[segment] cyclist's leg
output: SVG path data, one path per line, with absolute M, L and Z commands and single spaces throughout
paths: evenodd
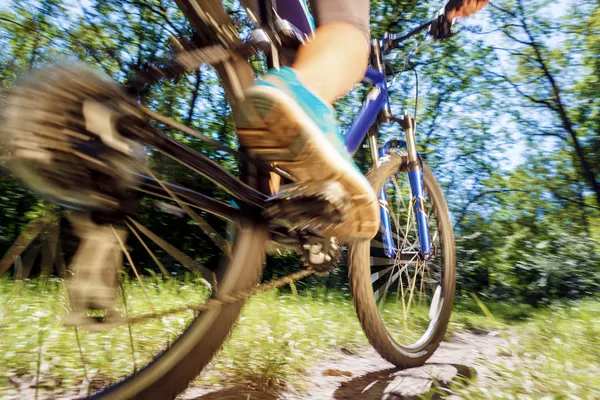
M 377 198 L 368 181 L 354 164 L 351 156 L 346 149 L 331 102 L 351 89 L 362 77 L 366 68 L 369 50 L 368 41 L 369 0 L 320 0 L 313 3 L 313 11 L 317 10 L 317 21 L 319 25 L 314 38 L 301 51 L 293 68 L 282 67 L 279 71 L 271 71 L 246 92 L 248 116 L 252 129 L 240 131 L 240 142 L 258 157 L 275 162 L 302 183 L 333 181 L 340 183 L 351 197 L 351 211 L 345 223 L 323 229 L 326 233 L 343 238 L 372 238 L 379 228 L 379 215 Z M 264 129 L 270 131 L 266 135 Z
M 301 48 L 293 67 L 300 81 L 308 88 L 324 100 L 331 103 L 349 91 L 353 85 L 361 81 L 366 71 L 370 47 L 369 42 L 369 0 L 311 0 L 311 7 L 318 27 L 313 40 Z

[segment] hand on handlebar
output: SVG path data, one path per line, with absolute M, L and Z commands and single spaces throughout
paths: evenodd
M 466 17 L 471 15 L 475 13 L 486 6 L 489 0 L 449 0 L 445 7 L 444 6 L 446 17 L 448 22 L 452 22 L 456 18 Z
M 451 27 L 455 18 L 466 17 L 478 11 L 487 5 L 489 0 L 449 0 L 432 23 L 428 33 L 438 40 L 446 39 L 452 36 L 452 32 Z
M 466 17 L 475 13 L 487 5 L 490 0 L 449 0 L 443 8 L 442 8 L 434 19 L 402 36 L 386 34 L 384 41 L 384 54 L 397 47 L 401 43 L 417 34 L 425 29 L 428 29 L 428 34 L 438 40 L 443 40 L 449 38 L 453 35 L 452 28 L 453 22 L 455 18 Z

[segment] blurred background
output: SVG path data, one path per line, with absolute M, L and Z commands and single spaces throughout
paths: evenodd
M 444 189 L 454 225 L 458 255 L 457 312 L 482 314 L 472 297 L 482 301 L 498 321 L 528 321 L 533 318 L 540 332 L 561 351 L 566 347 L 551 340 L 573 341 L 573 349 L 587 349 L 580 368 L 593 367 L 575 390 L 564 385 L 568 375 L 529 379 L 535 383 L 529 395 L 579 393 L 583 398 L 596 395 L 598 364 L 587 357 L 598 356 L 598 294 L 600 285 L 600 4 L 597 0 L 496 0 L 475 17 L 458 23 L 456 36 L 440 43 L 409 42 L 393 63 L 405 71 L 396 78 L 392 91 L 393 113 L 417 112 L 417 143 Z M 50 0 L 22 1 L 0 0 L 0 108 L 7 91 L 29 71 L 67 60 L 79 60 L 104 72 L 118 82 L 124 82 L 147 64 L 160 65 L 170 58 L 169 36 L 188 37 L 193 31 L 173 3 L 165 0 Z M 208 66 L 173 83 L 167 81 L 154 88 L 145 99 L 150 108 L 235 147 L 236 138 L 228 104 L 214 72 Z M 4 253 L 27 222 L 47 213 L 53 207 L 32 195 L 5 171 L 0 182 L 0 253 Z M 384 31 L 403 32 L 429 19 L 443 4 L 437 1 L 383 0 L 371 2 L 372 36 L 378 38 Z M 185 229 L 186 220 L 167 221 L 162 213 L 149 205 L 141 218 L 149 228 L 196 257 L 197 261 L 210 264 L 213 244 L 200 231 Z M 343 265 L 327 277 L 313 278 L 297 284 L 296 292 L 326 297 L 347 292 L 347 268 Z M 219 197 L 217 190 L 164 157 L 153 153 L 151 163 L 161 166 L 160 173 L 167 180 Z M 265 279 L 286 274 L 302 265 L 296 255 L 269 256 Z M 343 126 L 347 126 L 368 90 L 361 86 L 336 104 Z M 192 148 L 204 152 L 235 172 L 236 162 L 190 138 L 181 138 Z M 237 2 L 224 1 L 244 32 L 249 23 Z M 559 333 L 544 330 L 559 323 L 549 317 L 574 321 Z M 367 151 L 357 154 L 358 164 L 366 169 L 370 162 Z M 401 134 L 394 125 L 384 130 L 381 139 Z M 461 329 L 479 322 L 457 319 Z M 562 334 L 576 335 L 589 329 L 589 336 L 560 338 Z M 153 269 L 152 259 L 141 260 L 142 268 Z M 485 397 L 483 393 L 470 388 L 466 395 Z

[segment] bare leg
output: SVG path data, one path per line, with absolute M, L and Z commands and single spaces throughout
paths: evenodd
M 300 49 L 295 63 L 293 67 L 300 81 L 309 89 L 328 103 L 332 103 L 339 97 L 347 93 L 357 83 L 361 81 L 367 68 L 369 52 L 369 46 L 363 32 L 353 25 L 345 22 L 332 22 L 318 28 L 312 41 Z

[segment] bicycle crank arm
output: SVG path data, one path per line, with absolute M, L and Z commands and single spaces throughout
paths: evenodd
M 308 228 L 319 230 L 327 226 L 342 223 L 345 219 L 349 210 L 349 203 L 348 195 L 342 186 L 336 182 L 322 182 L 314 184 L 300 185 L 294 184 L 283 186 L 279 192 L 267 200 L 267 206 L 263 213 L 263 217 L 276 222 L 281 225 L 286 226 L 292 230 L 304 230 Z

